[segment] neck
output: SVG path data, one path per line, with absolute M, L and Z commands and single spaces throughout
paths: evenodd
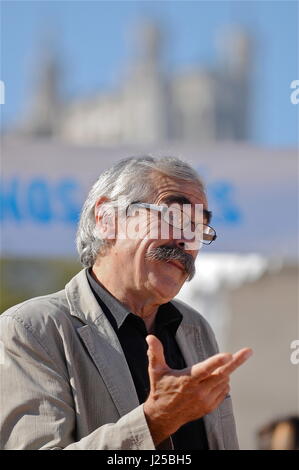
M 153 331 L 156 314 L 160 305 L 154 297 L 153 299 L 150 295 L 145 297 L 143 290 L 134 290 L 127 287 L 124 278 L 123 280 L 119 271 L 116 280 L 115 278 L 109 269 L 105 269 L 105 265 L 101 262 L 101 267 L 96 263 L 92 268 L 91 275 L 92 273 L 93 278 L 107 290 L 120 302 L 133 313 L 141 317 L 144 321 L 148 332 L 150 333 Z

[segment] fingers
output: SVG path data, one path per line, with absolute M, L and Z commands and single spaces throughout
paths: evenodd
M 163 346 L 159 339 L 155 336 L 153 335 L 149 335 L 145 338 L 148 344 L 148 349 L 147 353 L 149 361 L 149 369 L 164 368 L 168 368 L 167 364 L 166 363 L 164 355 Z
M 230 387 L 228 383 L 228 376 L 225 381 L 223 380 L 211 389 L 205 390 L 205 382 L 199 385 L 201 389 L 198 394 L 199 402 L 198 401 L 199 406 L 204 408 L 204 415 L 209 413 L 219 406 L 219 405 L 227 395 L 230 391 Z
M 253 352 L 250 348 L 244 348 L 234 354 L 227 353 L 223 353 L 217 354 L 211 357 L 206 360 L 196 364 L 191 367 L 191 373 L 192 377 L 197 378 L 200 382 L 206 379 L 211 375 L 216 376 L 222 376 L 229 375 L 240 366 L 249 359 Z M 214 382 L 217 383 L 217 380 Z
M 201 390 L 206 390 L 206 393 L 209 393 L 218 387 L 223 387 L 229 384 L 229 379 L 230 379 L 229 375 L 215 374 L 216 375 L 212 374 L 207 378 L 205 380 L 200 382 L 199 386 Z
M 231 361 L 233 356 L 228 353 L 221 353 L 213 356 L 199 363 L 198 363 L 191 367 L 191 373 L 192 377 L 197 378 L 201 381 L 205 379 L 215 370 Z
M 217 374 L 224 375 L 230 374 L 234 371 L 250 358 L 253 353 L 253 351 L 249 348 L 245 348 L 241 350 L 240 350 L 234 354 L 233 353 L 232 359 L 231 361 L 215 370 L 212 374 L 219 375 Z
M 211 404 L 212 402 L 211 409 L 213 410 L 217 408 L 219 406 L 229 393 L 230 392 L 230 388 L 228 384 L 227 386 L 221 388 L 220 386 L 218 389 L 215 388 L 211 397 Z

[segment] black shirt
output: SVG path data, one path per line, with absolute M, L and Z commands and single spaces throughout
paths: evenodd
M 99 304 L 115 331 L 117 335 L 125 355 L 134 383 L 140 404 L 145 402 L 149 394 L 150 388 L 148 370 L 147 343 L 145 338 L 148 334 L 145 324 L 142 318 L 132 313 L 93 278 L 89 270 L 87 270 L 87 277 L 91 288 Z M 156 315 L 153 334 L 159 338 L 163 345 L 166 362 L 170 368 L 177 369 L 182 369 L 186 367 L 185 361 L 175 339 L 176 332 L 182 320 L 182 314 L 178 311 L 174 305 L 169 302 L 160 306 Z M 208 444 L 203 419 L 199 419 L 186 424 L 176 431 L 172 436 L 174 448 L 178 450 L 199 450 L 208 449 Z

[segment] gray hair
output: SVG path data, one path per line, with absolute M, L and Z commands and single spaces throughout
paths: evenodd
M 196 171 L 187 163 L 178 158 L 172 157 L 167 157 L 157 158 L 150 156 L 124 158 L 123 159 L 101 174 L 91 189 L 83 206 L 78 227 L 76 241 L 77 248 L 81 262 L 84 267 L 89 267 L 93 266 L 102 248 L 107 244 L 107 240 L 101 239 L 96 229 L 95 206 L 98 200 L 102 197 L 106 197 L 113 208 L 117 206 L 124 209 L 134 202 L 148 202 L 155 192 L 155 188 L 151 176 L 154 171 L 167 174 L 168 176 L 187 181 L 197 182 L 204 193 L 206 191 L 203 183 Z

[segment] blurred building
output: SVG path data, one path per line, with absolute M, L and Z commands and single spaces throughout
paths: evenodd
M 128 64 L 120 77 L 118 90 L 109 93 L 100 91 L 91 96 L 70 102 L 62 101 L 59 92 L 59 83 L 62 78 L 57 56 L 52 51 L 48 45 L 42 56 L 31 102 L 19 128 L 25 134 L 38 137 L 57 137 L 71 143 L 87 145 L 93 144 L 102 145 L 147 144 L 166 141 L 195 142 L 208 142 L 222 140 L 246 140 L 248 136 L 248 115 L 250 60 L 251 52 L 250 39 L 244 31 L 235 29 L 223 35 L 220 39 L 220 57 L 214 68 L 204 68 L 199 64 L 175 74 L 169 74 L 163 62 L 163 47 L 165 34 L 155 23 L 141 23 L 136 31 L 134 59 Z

